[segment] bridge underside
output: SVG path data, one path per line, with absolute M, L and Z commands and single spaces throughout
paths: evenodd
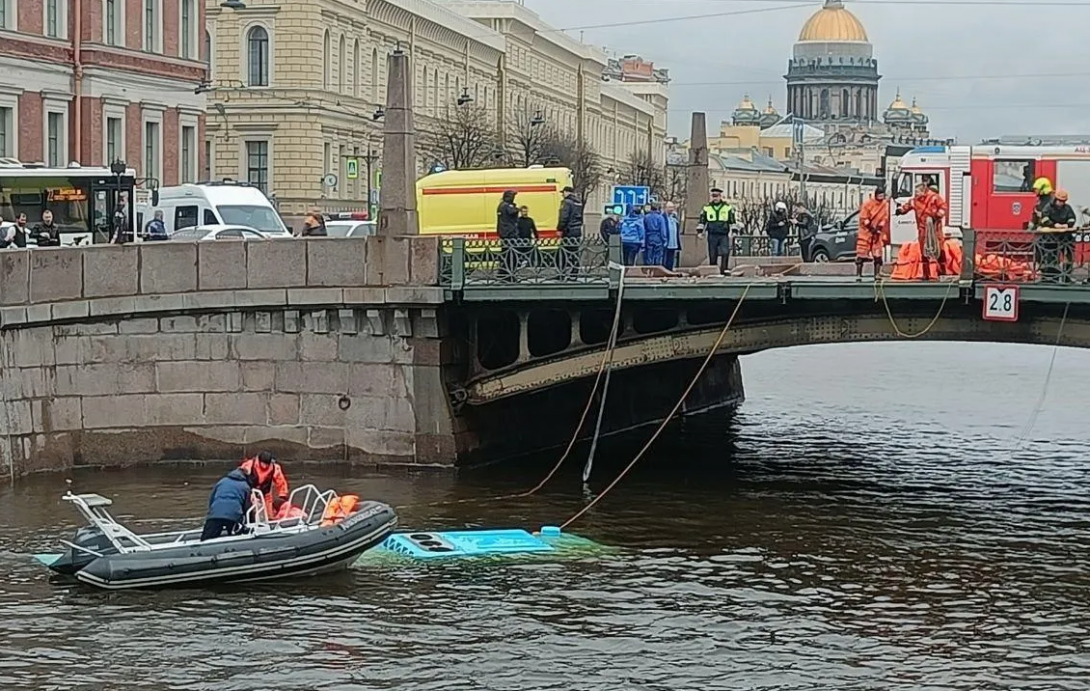
M 459 459 L 463 462 L 508 459 L 554 449 L 558 455 L 570 441 L 591 394 L 597 367 L 590 377 L 573 379 L 535 391 L 481 405 L 471 405 L 461 408 L 460 421 L 469 439 L 460 447 L 475 449 Z M 699 368 L 700 360 L 689 359 L 654 363 L 640 368 L 614 372 L 609 385 L 602 427 L 602 436 L 607 437 L 661 423 L 677 403 Z M 745 398 L 738 358 L 731 354 L 714 358 L 678 414 L 678 418 L 702 414 L 728 416 Z M 600 403 L 600 392 L 596 397 L 578 438 L 589 439 L 593 434 Z

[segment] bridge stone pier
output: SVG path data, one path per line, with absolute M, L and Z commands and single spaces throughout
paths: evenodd
M 258 448 L 270 448 L 285 458 L 380 463 L 449 464 L 455 456 L 453 425 L 443 381 L 442 290 L 435 286 L 435 243 L 419 238 L 371 238 L 364 240 L 322 239 L 258 243 L 161 243 L 5 252 L 0 257 L 0 384 L 4 393 L 0 418 L 0 451 L 8 475 L 84 464 L 117 465 L 172 459 L 228 459 Z

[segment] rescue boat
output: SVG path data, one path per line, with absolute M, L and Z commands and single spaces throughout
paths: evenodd
M 78 529 L 73 541 L 61 540 L 67 549 L 64 553 L 35 555 L 36 559 L 55 573 L 71 577 L 87 585 L 106 590 L 190 586 L 270 580 L 319 574 L 347 568 L 363 553 L 384 543 L 397 525 L 397 515 L 391 506 L 375 501 L 360 501 L 353 495 L 340 497 L 332 490 L 323 492 L 308 484 L 291 492 L 283 518 L 269 519 L 261 493 L 255 489 L 242 532 L 201 542 L 201 526 L 186 531 L 139 535 L 119 523 L 106 511 L 113 501 L 97 494 L 65 494 L 63 499 L 73 504 L 90 524 Z

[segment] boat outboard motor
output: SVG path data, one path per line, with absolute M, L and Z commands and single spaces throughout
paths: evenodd
M 81 570 L 97 558 L 96 554 L 116 553 L 116 550 L 108 538 L 99 528 L 92 526 L 85 526 L 78 529 L 72 543 L 85 549 L 81 550 L 71 546 L 57 561 L 48 567 L 59 574 L 72 575 Z

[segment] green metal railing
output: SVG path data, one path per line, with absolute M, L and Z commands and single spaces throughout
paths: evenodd
M 561 283 L 568 284 L 609 284 L 611 280 L 609 268 L 610 260 L 620 265 L 621 249 L 619 240 L 615 235 L 608 244 L 597 236 L 574 239 L 511 240 L 454 238 L 441 241 L 439 249 L 439 277 L 441 286 L 457 290 L 474 286 L 533 285 Z

